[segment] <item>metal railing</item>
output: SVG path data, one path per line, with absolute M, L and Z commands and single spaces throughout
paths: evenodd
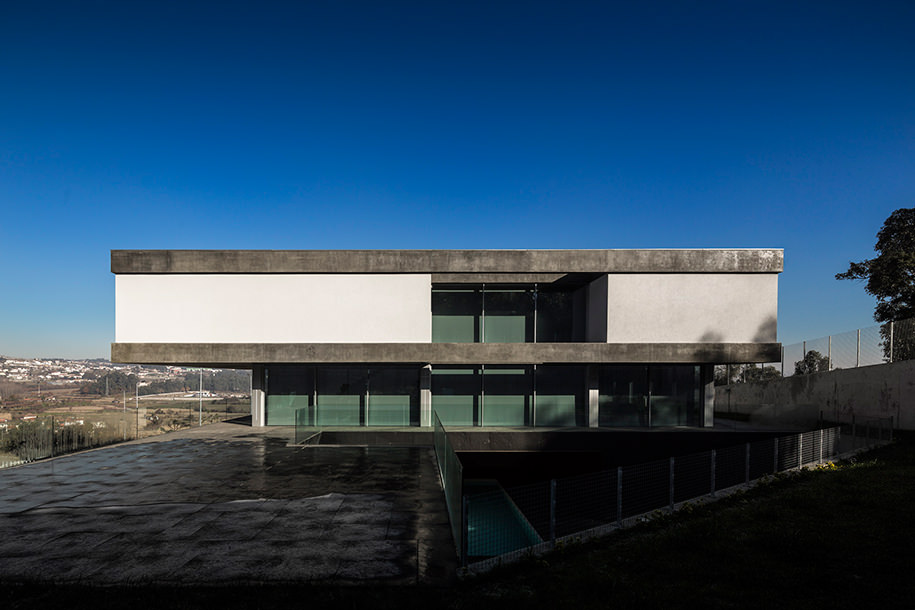
M 434 449 L 444 492 L 450 522 L 455 545 L 459 557 L 466 557 L 466 536 L 464 513 L 466 509 L 463 492 L 463 470 L 462 465 L 455 452 L 437 413 L 433 412 L 434 424 Z
M 842 433 L 845 438 L 849 439 L 852 449 L 868 448 L 891 441 L 893 433 L 894 417 L 855 417 L 853 414 L 851 423 L 843 426 Z
M 134 414 L 104 418 L 97 421 L 77 422 L 72 419 L 50 416 L 13 422 L 0 431 L 0 468 L 5 468 L 55 456 L 130 440 L 137 438 L 137 429 Z
M 463 532 L 454 538 L 461 541 L 458 551 L 463 565 L 473 570 L 479 570 L 550 548 L 560 541 L 605 533 L 641 520 L 657 511 L 673 511 L 686 501 L 719 493 L 729 488 L 745 485 L 764 476 L 823 462 L 838 455 L 841 436 L 840 427 L 836 426 L 793 435 L 761 440 L 716 450 L 622 467 L 611 470 L 514 487 L 503 488 L 493 481 L 491 491 L 465 495 L 462 502 L 461 522 L 452 521 L 452 528 Z M 858 440 L 870 446 L 889 439 L 885 425 L 879 435 L 867 433 Z M 442 443 L 447 440 L 442 428 Z

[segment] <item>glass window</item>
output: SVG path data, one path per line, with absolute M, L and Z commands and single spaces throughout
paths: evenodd
M 432 342 L 479 342 L 482 311 L 482 292 L 480 288 L 469 287 L 460 289 L 438 288 L 432 290 Z
M 536 301 L 537 317 L 536 342 L 567 342 L 583 340 L 583 311 L 580 315 L 577 310 L 583 306 L 583 298 L 576 298 L 575 292 L 541 287 L 538 292 Z
M 512 343 L 533 342 L 533 312 L 534 308 L 533 291 L 529 289 L 506 289 L 486 287 L 484 294 L 484 315 L 483 324 L 484 342 Z
M 648 367 L 643 365 L 602 365 L 599 370 L 599 426 L 605 427 L 620 426 L 649 426 L 648 397 Z
M 358 368 L 318 368 L 317 373 L 317 388 L 316 425 L 358 426 L 362 424 L 362 409 L 365 399 L 367 380 L 367 370 Z
M 586 420 L 587 405 L 586 370 L 584 366 L 562 366 L 540 365 L 536 369 L 535 426 L 566 426 L 587 425 Z
M 700 367 L 692 365 L 651 366 L 651 426 L 694 426 L 700 424 L 699 413 L 700 382 L 699 375 Z
M 271 366 L 266 369 L 267 387 L 265 409 L 266 425 L 296 425 L 296 411 L 300 409 L 307 409 L 303 413 L 304 419 L 300 417 L 299 421 L 309 422 L 305 425 L 313 425 L 313 409 L 314 371 L 313 367 L 288 366 Z
M 486 366 L 483 371 L 482 426 L 521 426 L 530 425 L 531 419 L 532 391 L 532 367 L 510 367 Z
M 447 426 L 472 426 L 479 421 L 479 409 L 481 398 L 481 372 L 479 368 L 433 367 L 431 379 L 432 408 L 438 415 L 442 423 Z
M 367 426 L 407 426 L 419 424 L 419 372 L 418 368 L 395 367 L 373 368 L 369 372 L 369 391 L 365 418 Z

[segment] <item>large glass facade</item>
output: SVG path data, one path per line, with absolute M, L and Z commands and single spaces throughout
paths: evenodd
M 452 367 L 434 367 L 431 374 L 432 407 L 445 426 L 473 426 L 479 421 L 480 407 L 482 399 L 482 371 L 480 367 Z
M 568 342 L 584 340 L 585 317 L 583 288 L 528 285 L 436 285 L 432 292 L 432 342 L 479 342 L 502 343 L 546 342 Z
M 267 371 L 267 403 L 269 407 L 266 411 L 266 425 L 295 425 L 295 419 L 296 411 L 303 408 L 313 412 L 314 386 L 314 371 L 313 367 L 291 366 L 270 366 Z
M 515 343 L 534 342 L 534 293 L 533 289 L 515 288 L 500 288 L 487 286 L 484 292 L 483 342 Z
M 651 426 L 697 426 L 701 421 L 699 409 L 701 392 L 700 375 L 700 367 L 687 365 L 652 366 L 650 392 Z
M 533 400 L 532 375 L 532 367 L 521 367 L 485 366 L 483 370 L 483 394 L 481 424 L 485 426 L 523 426 L 532 424 L 532 404 Z
M 702 421 L 702 387 L 699 365 L 602 365 L 599 370 L 599 425 L 609 427 L 617 426 L 640 427 L 685 426 L 700 426 Z
M 475 366 L 434 366 L 431 372 L 431 406 L 446 426 L 543 427 L 587 427 L 590 415 L 589 396 L 591 390 L 597 390 L 597 424 L 602 427 L 701 426 L 703 419 L 703 389 L 699 365 L 483 365 Z M 364 366 L 268 366 L 266 373 L 266 425 L 354 426 L 418 426 L 420 422 L 420 368 L 416 366 Z
M 369 373 L 368 400 L 365 413 L 366 424 L 370 426 L 402 426 L 419 425 L 419 378 L 417 368 L 371 367 Z
M 645 365 L 637 365 L 625 366 L 616 365 L 612 366 L 601 366 L 599 370 L 599 426 L 605 427 L 616 426 L 649 426 L 648 390 L 649 386 L 649 367 Z
M 481 341 L 481 326 L 483 306 L 481 287 L 466 287 L 432 289 L 432 342 L 438 342 L 472 343 Z
M 586 366 L 553 365 L 540 365 L 536 369 L 535 425 L 556 427 L 577 426 L 587 426 L 587 401 L 588 393 L 587 389 Z
M 267 425 L 359 426 L 419 426 L 419 368 L 414 366 L 372 367 L 344 367 L 268 366 L 266 372 L 267 390 L 265 414 Z
M 319 426 L 359 426 L 365 423 L 363 412 L 366 403 L 367 381 L 367 370 L 347 367 L 333 368 L 320 367 L 317 371 L 317 391 L 315 424 Z
M 568 342 L 585 340 L 585 330 L 584 309 L 585 289 L 572 290 L 554 287 L 539 287 L 536 294 L 536 342 Z

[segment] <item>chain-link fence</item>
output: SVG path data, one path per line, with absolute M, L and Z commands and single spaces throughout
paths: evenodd
M 782 346 L 781 361 L 758 364 L 716 365 L 716 384 L 766 381 L 783 377 L 901 361 L 915 358 L 915 319 L 906 319 Z
M 616 529 L 643 518 L 658 510 L 674 510 L 683 502 L 749 483 L 766 475 L 822 462 L 839 454 L 841 428 L 837 426 L 793 435 L 766 439 L 711 451 L 622 467 L 612 470 L 503 489 L 496 481 L 465 483 L 460 523 L 455 521 L 455 513 L 449 508 L 455 535 L 463 565 L 482 569 L 538 549 L 548 548 L 563 539 Z M 858 446 L 871 446 L 891 440 L 891 423 L 868 422 L 866 431 L 859 422 L 851 433 Z M 443 438 L 436 438 L 436 455 L 449 455 L 444 446 L 440 454 L 438 447 L 448 440 L 438 421 L 435 429 Z

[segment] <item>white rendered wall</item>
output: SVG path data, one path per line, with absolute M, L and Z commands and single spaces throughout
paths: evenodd
M 288 343 L 431 342 L 431 274 L 374 275 L 236 274 L 164 274 L 160 275 L 116 275 L 116 342 L 245 343 Z
M 777 313 L 777 274 L 609 274 L 607 288 L 607 342 L 775 342 Z

